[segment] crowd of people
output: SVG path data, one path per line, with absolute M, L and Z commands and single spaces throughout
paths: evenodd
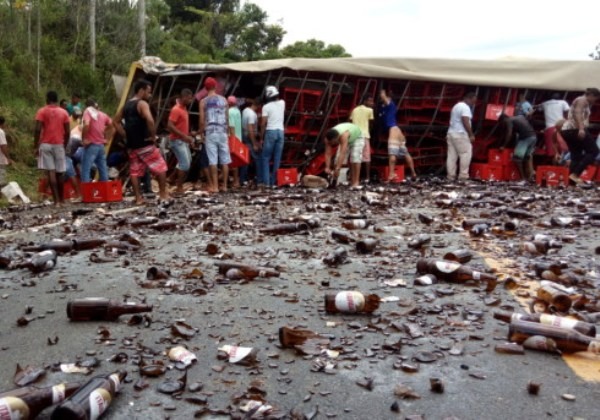
M 200 97 L 187 88 L 181 90 L 168 116 L 169 148 L 176 160 L 173 193 L 168 190 L 168 164 L 157 143 L 157 125 L 151 109 L 152 83 L 146 80 L 138 80 L 133 87 L 133 95 L 112 120 L 92 97 L 82 102 L 80 94 L 74 93 L 70 101 L 60 100 L 54 90 L 47 93 L 45 106 L 39 109 L 35 117 L 34 147 L 37 154 L 38 168 L 45 173 L 55 204 L 62 205 L 65 179 L 71 179 L 77 199 L 82 198 L 78 178 L 84 183 L 91 182 L 95 173 L 99 181 L 107 181 L 110 177 L 108 163 L 126 161 L 136 204 L 144 204 L 143 192 L 149 189 L 149 178 L 152 174 L 158 183 L 160 200 L 168 200 L 184 193 L 184 184 L 193 166 L 193 152 L 198 156 L 199 173 L 205 180 L 205 190 L 211 193 L 227 191 L 231 174 L 233 188 L 246 185 L 254 175 L 254 186 L 263 187 L 275 186 L 285 141 L 285 104 L 276 86 L 267 86 L 260 97 L 240 101 L 234 96 L 224 97 L 218 91 L 218 81 L 212 77 L 204 79 L 204 95 Z M 497 115 L 502 131 L 500 149 L 515 141 L 513 158 L 524 180 L 529 181 L 534 178 L 533 157 L 538 137 L 530 120 L 536 111 L 543 112 L 545 119 L 544 152 L 556 164 L 570 166 L 570 181 L 576 184 L 583 182 L 580 176 L 587 166 L 600 159 L 599 145 L 588 130 L 591 106 L 600 99 L 599 89 L 589 88 L 570 105 L 557 94 L 543 103 L 533 105 L 521 94 L 511 117 L 504 112 Z M 349 115 L 349 121 L 340 123 L 326 130 L 323 140 L 325 148 L 325 174 L 336 180 L 342 168 L 348 164 L 350 185 L 354 188 L 360 184 L 362 164 L 368 182 L 371 162 L 371 136 L 375 114 L 375 97 L 364 97 Z M 469 92 L 451 109 L 447 134 L 447 153 L 446 168 L 448 180 L 459 182 L 468 179 L 475 136 L 472 120 L 477 98 L 475 92 Z M 396 120 L 398 108 L 389 93 L 383 88 L 379 93 L 378 121 L 379 127 L 387 141 L 388 167 L 384 182 L 397 182 L 396 165 L 403 163 L 411 178 L 416 179 L 415 165 L 406 145 L 406 139 Z M 232 135 L 247 145 L 251 158 L 250 164 L 228 170 L 232 160 L 228 143 Z M 10 162 L 4 130 L 5 119 L 0 116 L 0 184 L 6 183 L 5 168 Z M 110 156 L 107 164 L 106 143 L 116 132 L 124 141 L 124 151 Z M 191 129 L 189 108 L 198 99 L 198 121 L 196 130 Z

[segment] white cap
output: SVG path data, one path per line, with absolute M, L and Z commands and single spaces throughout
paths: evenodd
M 279 93 L 278 89 L 274 86 L 267 86 L 265 89 L 265 95 L 267 98 L 271 98 L 275 96 L 279 95 Z

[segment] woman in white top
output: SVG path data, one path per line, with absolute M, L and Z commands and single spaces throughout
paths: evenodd
M 271 186 L 275 185 L 276 175 L 280 165 L 284 142 L 284 122 L 285 104 L 284 100 L 279 99 L 279 91 L 273 86 L 267 86 L 265 90 L 265 104 L 262 108 L 261 125 L 261 138 L 262 148 L 261 161 L 262 169 L 258 183 L 267 186 Z M 273 162 L 272 170 L 270 170 L 270 165 L 271 159 Z

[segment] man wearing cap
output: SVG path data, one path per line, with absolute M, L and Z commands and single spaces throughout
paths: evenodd
M 199 110 L 199 132 L 204 135 L 206 149 L 209 161 L 209 192 L 219 192 L 217 164 L 222 164 L 223 184 L 220 191 L 227 191 L 227 187 L 228 171 L 231 160 L 228 142 L 228 111 L 227 100 L 222 96 L 216 93 L 217 81 L 212 77 L 207 77 L 204 83 L 204 85 L 208 93 L 206 97 L 201 100 Z
M 332 174 L 334 178 L 338 178 L 341 167 L 350 159 L 351 168 L 351 186 L 355 187 L 359 185 L 361 163 L 365 139 L 361 128 L 355 124 L 351 123 L 341 123 L 326 132 L 325 139 L 325 173 Z M 335 158 L 333 168 L 331 164 L 333 147 L 339 146 Z
M 265 90 L 265 104 L 262 109 L 261 124 L 261 140 L 263 144 L 261 159 L 262 167 L 261 171 L 262 179 L 258 183 L 267 186 L 274 186 L 277 173 L 279 168 L 284 145 L 284 122 L 285 104 L 284 100 L 279 99 L 279 90 L 274 86 L 267 86 Z M 273 163 L 272 171 L 270 171 L 270 165 L 271 159 Z
M 168 126 L 171 149 L 177 160 L 177 165 L 176 194 L 183 194 L 183 184 L 191 165 L 191 156 L 190 145 L 192 145 L 194 140 L 190 132 L 189 125 L 189 116 L 187 108 L 193 99 L 193 92 L 186 88 L 181 91 L 180 96 L 170 112 L 168 122 Z
M 98 105 L 93 98 L 86 101 L 86 108 L 83 114 L 83 122 L 82 135 L 84 151 L 81 168 L 81 176 L 82 182 L 90 182 L 91 178 L 90 174 L 93 163 L 98 170 L 100 181 L 108 181 L 108 169 L 106 161 L 105 146 L 107 140 L 112 134 L 112 120 L 108 115 L 98 109 Z
M 232 95 L 227 98 L 229 108 L 228 112 L 229 128 L 229 136 L 234 136 L 241 141 L 242 139 L 242 116 L 237 103 L 237 98 Z M 240 185 L 239 168 L 232 168 L 233 184 L 234 188 L 238 188 Z

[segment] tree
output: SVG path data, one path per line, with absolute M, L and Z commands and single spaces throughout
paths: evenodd
M 321 58 L 344 57 L 350 57 L 351 55 L 347 53 L 344 47 L 338 44 L 331 44 L 327 45 L 322 41 L 315 39 L 310 39 L 307 41 L 298 41 L 281 49 L 281 56 L 286 57 Z

